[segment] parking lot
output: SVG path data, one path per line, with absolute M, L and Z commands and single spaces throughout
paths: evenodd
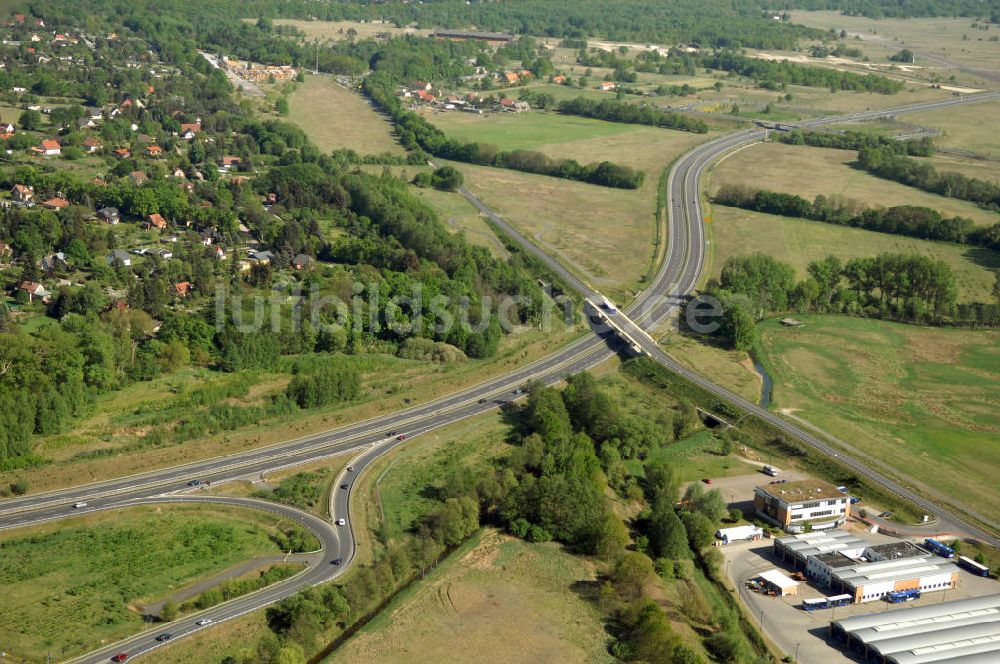
M 753 592 L 746 587 L 746 582 L 767 570 L 775 568 L 789 575 L 793 571 L 773 556 L 773 540 L 765 539 L 757 542 L 740 542 L 720 547 L 725 559 L 725 571 L 751 616 L 773 642 L 787 654 L 803 664 L 836 664 L 860 661 L 845 654 L 837 643 L 828 642 L 829 624 L 831 620 L 876 612 L 889 611 L 947 601 L 992 594 L 1000 592 L 1000 582 L 971 575 L 963 570 L 959 574 L 959 580 L 957 589 L 928 593 L 916 601 L 894 605 L 880 600 L 843 607 L 805 612 L 801 607 L 802 599 L 823 597 L 830 593 L 808 583 L 800 583 L 798 596 L 774 597 Z M 898 542 L 898 538 L 866 533 L 862 536 L 873 544 Z

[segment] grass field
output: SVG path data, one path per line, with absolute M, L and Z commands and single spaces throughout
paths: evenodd
M 798 279 L 807 276 L 806 267 L 811 262 L 832 254 L 845 261 L 855 257 L 873 256 L 883 252 L 904 253 L 917 253 L 948 263 L 956 279 L 959 302 L 988 301 L 994 281 L 993 271 L 1000 269 L 1000 254 L 983 249 L 917 239 L 818 222 L 754 212 L 715 204 L 712 209 L 711 233 L 713 250 L 712 275 L 718 277 L 726 257 L 761 252 L 794 266 Z
M 287 119 L 302 128 L 319 148 L 328 152 L 340 148 L 352 149 L 362 155 L 386 152 L 402 154 L 403 150 L 394 139 L 390 123 L 373 110 L 362 97 L 345 89 L 329 76 L 307 75 L 305 83 L 298 84 L 295 91 L 289 96 L 290 113 Z
M 759 403 L 762 389 L 762 380 L 753 368 L 753 364 L 746 352 L 730 350 L 717 344 L 710 338 L 702 340 L 698 336 L 672 332 L 661 338 L 662 349 L 673 358 L 692 369 L 709 374 L 713 381 L 733 391 L 754 403 Z
M 142 616 L 131 608 L 134 602 L 158 597 L 258 555 L 280 553 L 277 545 L 268 538 L 278 519 L 258 512 L 213 506 L 172 505 L 156 507 L 142 507 L 92 515 L 0 533 L 0 586 L 0 641 L 8 655 L 39 661 L 39 653 L 50 652 L 61 660 L 136 632 L 143 628 Z
M 1000 157 L 1000 102 L 990 102 L 953 107 L 949 109 L 909 114 L 900 116 L 901 120 L 940 129 L 943 133 L 934 139 L 934 143 L 942 145 Z
M 924 53 L 941 57 L 952 62 L 975 68 L 990 70 L 1000 74 L 1000 42 L 988 41 L 1000 32 L 1000 27 L 993 25 L 986 31 L 970 27 L 975 19 L 938 17 L 934 18 L 882 19 L 846 16 L 834 11 L 792 11 L 792 22 L 822 29 L 846 30 L 850 37 L 861 36 L 860 45 L 874 57 L 895 53 L 904 48 L 917 52 L 916 67 L 926 67 L 936 72 L 945 80 L 953 72 L 943 67 L 941 62 L 923 57 Z M 855 45 L 852 38 L 850 45 Z
M 1000 404 L 995 387 L 1000 379 L 1000 332 L 938 329 L 838 316 L 800 316 L 805 326 L 797 329 L 781 327 L 774 319 L 760 324 L 762 358 L 774 378 L 774 407 L 787 410 L 849 443 L 860 452 L 901 471 L 944 494 L 952 496 L 996 521 L 1000 516 L 1000 487 L 995 480 L 1000 476 Z
M 720 443 L 709 430 L 703 430 L 683 440 L 668 444 L 650 452 L 648 459 L 650 463 L 665 462 L 677 469 L 680 479 L 685 482 L 699 480 L 703 478 L 710 478 L 749 474 L 759 472 L 757 467 L 740 461 L 735 455 L 722 456 L 717 453 Z M 627 461 L 626 466 L 633 475 L 644 476 L 642 461 Z
M 434 116 L 432 121 L 452 137 L 495 144 L 502 149 L 532 149 L 554 158 L 572 158 L 584 164 L 608 160 L 644 171 L 645 183 L 637 190 L 622 190 L 492 168 L 457 165 L 465 174 L 469 188 L 537 243 L 558 256 L 562 262 L 594 286 L 609 291 L 609 295 L 626 298 L 639 289 L 656 249 L 657 234 L 655 220 L 657 185 L 661 172 L 672 160 L 711 136 L 533 111 L 521 114 L 498 114 L 483 116 L 460 113 L 445 113 Z
M 433 189 L 412 188 L 412 192 L 436 210 L 440 219 L 453 231 L 463 234 L 468 242 L 488 248 L 493 256 L 501 260 L 509 259 L 510 253 L 489 226 L 476 208 L 458 192 L 443 192 Z
M 413 588 L 403 593 L 377 618 L 325 661 L 341 663 L 475 662 L 506 664 L 513 662 L 615 662 L 606 651 L 605 634 L 597 607 L 585 598 L 596 584 L 594 565 L 586 559 L 569 554 L 555 544 L 528 544 L 488 529 Z
M 989 225 L 1000 222 L 1000 214 L 982 209 L 974 204 L 929 193 L 872 175 L 851 165 L 856 159 L 856 152 L 769 142 L 755 145 L 737 152 L 726 158 L 712 170 L 708 190 L 714 193 L 722 184 L 738 184 L 799 195 L 811 200 L 818 194 L 837 194 L 866 203 L 871 206 L 920 205 L 932 208 L 947 216 L 961 216 L 970 218 L 978 224 Z
M 308 39 L 330 40 L 337 41 L 349 39 L 347 32 L 352 29 L 357 33 L 356 39 L 361 40 L 374 37 L 380 33 L 389 33 L 395 36 L 410 34 L 425 36 L 430 34 L 431 30 L 408 27 L 409 28 L 398 28 L 391 24 L 371 22 L 343 21 L 315 21 L 296 19 L 273 19 L 274 25 L 285 26 L 292 26 L 302 31 Z

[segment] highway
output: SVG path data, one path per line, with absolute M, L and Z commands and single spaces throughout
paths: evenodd
M 571 373 L 587 370 L 613 356 L 617 345 L 604 330 L 603 336 L 587 335 L 542 360 L 442 398 L 389 415 L 378 417 L 315 435 L 241 453 L 50 492 L 4 500 L 0 505 L 0 530 L 70 516 L 83 512 L 182 499 L 242 500 L 187 496 L 189 480 L 196 479 L 216 484 L 302 464 L 351 451 L 360 453 L 348 480 L 349 491 L 334 490 L 334 518 L 348 518 L 348 526 L 335 528 L 306 519 L 324 544 L 320 560 L 345 559 L 340 567 L 318 562 L 306 572 L 273 587 L 209 609 L 199 615 L 122 642 L 80 658 L 83 662 L 106 661 L 115 651 L 139 654 L 156 646 L 151 638 L 161 631 L 170 631 L 177 638 L 196 631 L 191 623 L 203 616 L 219 622 L 273 603 L 303 587 L 329 581 L 348 567 L 354 555 L 354 541 L 347 509 L 354 479 L 371 461 L 400 443 L 394 431 L 410 438 L 489 411 L 518 397 L 513 392 L 530 379 L 551 385 Z M 822 454 L 834 457 L 855 471 L 937 516 L 945 524 L 950 523 L 998 547 L 1000 540 L 956 514 L 925 499 L 858 460 L 844 455 L 807 431 L 755 405 L 669 358 L 647 333 L 674 313 L 695 288 L 705 263 L 705 241 L 699 190 L 700 178 L 706 168 L 727 153 L 762 139 L 765 133 L 747 129 L 708 141 L 678 159 L 670 171 L 667 185 L 670 202 L 668 221 L 668 244 L 665 258 L 650 285 L 615 320 L 638 341 L 646 355 L 747 412 L 751 413 Z M 461 192 L 508 235 L 540 260 L 569 286 L 587 298 L 595 298 L 595 291 L 550 256 L 543 252 L 470 192 Z M 990 93 L 808 121 L 804 126 L 849 122 L 1000 98 L 1000 93 Z M 71 508 L 75 501 L 87 501 L 87 507 L 80 510 Z

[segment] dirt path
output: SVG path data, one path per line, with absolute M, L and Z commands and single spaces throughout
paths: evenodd
M 259 569 L 266 568 L 278 563 L 285 562 L 301 564 L 305 565 L 313 554 L 276 554 L 274 555 L 258 557 L 227 569 L 213 576 L 179 590 L 169 597 L 163 600 L 143 605 L 137 605 L 136 609 L 145 615 L 158 615 L 168 598 L 178 604 L 198 596 L 201 593 L 219 585 L 226 580 L 239 577 Z

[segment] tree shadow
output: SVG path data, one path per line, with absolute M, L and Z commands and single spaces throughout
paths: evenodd
M 990 269 L 1000 269 L 1000 252 L 991 249 L 980 247 L 968 247 L 963 251 L 962 256 L 971 262 L 979 266 Z M 984 299 L 988 297 L 989 293 L 983 293 Z

